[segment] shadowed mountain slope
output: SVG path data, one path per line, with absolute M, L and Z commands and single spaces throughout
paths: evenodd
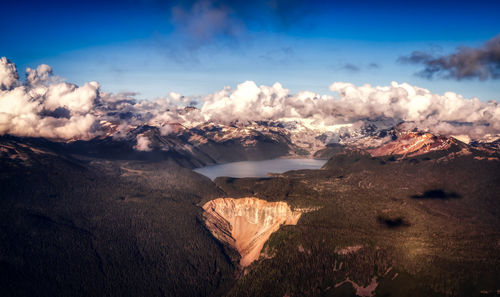
M 0 175 L 0 242 L 0 289 L 4 296 L 211 296 L 233 282 L 233 266 L 220 245 L 205 228 L 199 219 L 202 210 L 195 204 L 201 199 L 218 197 L 222 194 L 208 179 L 168 161 L 155 163 L 128 161 L 115 161 L 91 159 L 79 160 L 52 150 L 47 146 L 36 147 L 17 141 L 3 139 L 0 145 L 3 153 L 0 159 L 1 170 Z

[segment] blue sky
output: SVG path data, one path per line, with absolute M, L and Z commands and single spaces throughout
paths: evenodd
M 328 86 L 335 81 L 345 81 L 357 84 L 387 85 L 392 81 L 405 82 L 427 88 L 436 93 L 454 91 L 467 97 L 500 100 L 500 80 L 471 78 L 459 79 L 435 77 L 430 79 L 415 75 L 425 66 L 398 62 L 398 58 L 409 55 L 414 51 L 423 51 L 436 56 L 446 56 L 456 51 L 458 46 L 481 47 L 487 41 L 500 33 L 500 1 L 477 1 L 466 3 L 453 1 L 296 1 L 263 0 L 251 2 L 203 0 L 193 1 L 126 0 L 122 1 L 14 1 L 2 4 L 0 56 L 5 56 L 16 63 L 22 76 L 26 67 L 34 67 L 42 63 L 51 65 L 55 73 L 72 82 L 82 84 L 87 81 L 98 81 L 104 91 L 121 92 L 139 92 L 138 98 L 152 98 L 165 95 L 172 91 L 186 95 L 205 94 L 249 80 L 268 85 L 279 82 L 292 91 L 309 90 L 329 95 Z

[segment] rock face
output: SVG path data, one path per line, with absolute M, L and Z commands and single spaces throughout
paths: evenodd
M 251 197 L 238 199 L 228 198 L 220 198 L 207 202 L 203 207 L 204 211 L 205 224 L 214 236 L 219 240 L 229 245 L 238 251 L 241 256 L 240 264 L 243 268 L 249 265 L 258 258 L 264 244 L 273 232 L 277 231 L 281 225 L 296 225 L 303 211 L 292 211 L 286 202 L 269 202 L 256 198 Z
M 367 151 L 373 156 L 402 155 L 406 157 L 412 157 L 428 153 L 434 151 L 441 151 L 448 150 L 454 146 L 459 150 L 466 145 L 464 145 L 452 138 L 437 136 L 430 133 L 418 132 L 402 132 L 397 139 L 376 148 Z

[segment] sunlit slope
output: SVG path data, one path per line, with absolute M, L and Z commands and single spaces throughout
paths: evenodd
M 248 271 L 230 292 L 230 296 L 370 296 L 494 296 L 500 287 L 500 259 L 498 255 L 500 215 L 500 163 L 496 159 L 478 158 L 476 152 L 464 155 L 432 152 L 399 160 L 390 156 L 373 157 L 367 153 L 352 151 L 335 156 L 327 164 L 324 170 L 292 171 L 270 179 L 237 179 L 219 178 L 215 182 L 234 198 L 250 195 L 271 201 L 284 201 L 293 207 L 320 207 L 317 211 L 304 214 L 296 226 L 279 228 L 264 246 L 265 255 L 248 267 Z

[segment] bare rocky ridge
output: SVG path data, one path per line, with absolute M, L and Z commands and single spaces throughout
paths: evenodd
M 241 256 L 240 265 L 243 267 L 249 266 L 254 260 L 258 259 L 265 242 L 267 241 L 271 234 L 277 231 L 281 225 L 296 225 L 300 217 L 304 211 L 294 211 L 284 202 L 270 202 L 252 197 L 238 199 L 230 198 L 220 198 L 212 200 L 203 205 L 205 222 L 206 225 L 212 234 L 220 241 L 229 245 L 239 252 Z
M 466 145 L 450 137 L 437 136 L 430 133 L 420 132 L 411 132 L 407 131 L 399 133 L 399 137 L 395 140 L 384 144 L 368 151 L 373 156 L 400 155 L 411 157 L 428 153 L 434 151 L 441 151 L 450 149 L 454 144 L 458 148 L 465 148 Z

